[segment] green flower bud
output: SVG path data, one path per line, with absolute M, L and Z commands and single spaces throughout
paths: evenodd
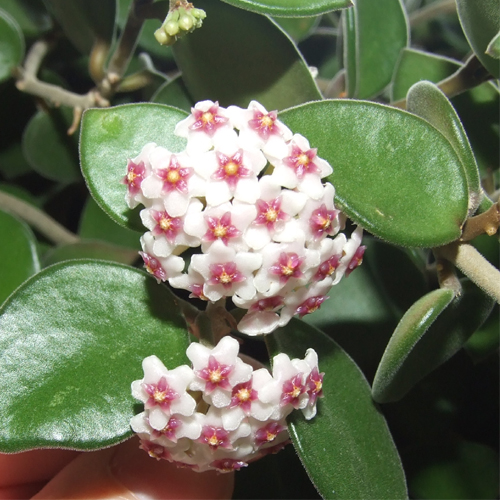
M 185 31 L 189 31 L 193 28 L 194 22 L 193 18 L 190 14 L 185 14 L 179 19 L 179 23 L 178 23 L 181 30 Z
M 168 40 L 170 37 L 161 27 L 154 32 L 154 35 L 157 41 L 162 45 L 168 45 Z
M 164 24 L 164 29 L 168 35 L 173 36 L 177 35 L 179 32 L 180 28 L 179 27 L 179 23 L 176 21 L 170 20 Z

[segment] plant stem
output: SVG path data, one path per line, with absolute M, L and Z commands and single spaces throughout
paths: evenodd
M 440 288 L 444 288 L 452 290 L 454 293 L 455 297 L 461 295 L 462 291 L 462 286 L 457 276 L 455 271 L 455 267 L 446 259 L 442 258 L 438 255 L 436 255 L 436 270 Z
M 497 202 L 486 211 L 476 216 L 467 219 L 460 240 L 462 242 L 467 242 L 485 233 L 491 236 L 497 232 L 500 225 L 500 202 Z
M 79 242 L 80 238 L 60 224 L 41 210 L 31 205 L 24 201 L 4 192 L 0 191 L 0 208 L 4 209 L 9 212 L 21 218 L 51 241 L 57 244 L 73 244 Z
M 16 87 L 22 91 L 48 100 L 57 105 L 64 105 L 75 108 L 80 108 L 84 109 L 97 106 L 102 107 L 109 106 L 109 102 L 101 97 L 95 90 L 91 90 L 87 94 L 81 95 L 66 90 L 56 85 L 51 84 L 38 80 L 37 76 L 40 66 L 50 47 L 48 40 L 39 40 L 33 44 L 26 58 L 24 66 L 17 69 L 17 78 Z
M 499 303 L 500 303 L 500 271 L 491 264 L 470 244 L 454 242 L 448 245 L 434 249 L 437 254 L 452 263 L 468 277 L 479 287 Z

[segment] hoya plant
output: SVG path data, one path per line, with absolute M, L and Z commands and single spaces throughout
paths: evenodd
M 0 140 L 0 381 L 0 462 L 0 492 L 13 498 L 100 498 L 97 483 L 110 492 L 119 482 L 138 495 L 161 486 L 150 498 L 308 498 L 379 499 L 498 498 L 498 411 L 499 195 L 499 147 L 500 7 L 497 0 L 197 0 L 195 5 L 183 0 L 0 0 L 0 97 L 2 112 Z M 108 470 L 126 479 L 108 479 Z

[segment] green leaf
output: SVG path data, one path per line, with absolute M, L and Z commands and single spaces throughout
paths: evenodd
M 130 436 L 129 420 L 135 413 L 136 403 L 130 392 L 130 385 L 133 380 L 142 378 L 141 362 L 144 357 L 155 353 L 170 369 L 186 362 L 185 353 L 188 341 L 185 325 L 173 296 L 168 290 L 140 271 L 121 265 L 88 260 L 68 262 L 49 267 L 27 282 L 12 295 L 0 312 L 0 376 L 2 380 L 0 448 L 3 452 L 16 452 L 37 447 L 59 447 L 83 450 L 92 450 L 115 444 Z
M 486 176 L 489 168 L 497 163 L 500 155 L 500 140 L 498 130 L 499 91 L 491 82 L 486 82 L 468 91 L 454 97 L 451 101 L 461 120 L 469 138 L 470 142 L 483 176 Z M 427 80 L 437 83 L 446 78 L 459 69 L 461 65 L 459 61 L 412 49 L 403 49 L 392 83 L 392 101 L 404 99 L 411 86 L 421 80 Z
M 321 95 L 311 74 L 304 60 L 291 40 L 271 19 L 233 7 L 219 1 L 199 0 L 195 5 L 205 10 L 207 15 L 202 28 L 179 40 L 173 47 L 174 53 L 188 91 L 195 101 L 207 99 L 218 101 L 222 106 L 235 105 L 246 107 L 251 100 L 256 100 L 269 110 L 281 109 L 308 101 L 321 99 Z
M 43 265 L 46 267 L 61 262 L 78 259 L 96 259 L 131 265 L 138 259 L 138 252 L 133 250 L 114 245 L 100 241 L 90 241 L 81 241 L 77 243 L 58 246 L 47 251 L 43 257 Z
M 400 52 L 408 43 L 408 28 L 406 14 L 400 0 L 380 0 L 376 2 L 369 0 L 357 0 L 351 10 L 345 12 L 344 27 L 344 58 L 346 69 L 348 96 L 361 99 L 370 98 L 378 94 L 390 83 Z
M 284 352 L 292 358 L 296 357 L 303 358 L 307 348 L 314 348 L 319 355 L 319 368 L 325 374 L 323 384 L 324 398 L 318 402 L 318 415 L 308 422 L 297 411 L 292 415 L 289 424 L 289 431 L 296 449 L 311 479 L 323 498 L 354 499 L 402 499 L 407 497 L 404 475 L 398 454 L 385 421 L 372 401 L 369 386 L 360 370 L 337 344 L 317 329 L 298 320 L 292 320 L 289 325 L 276 331 L 269 339 L 273 353 Z
M 0 210 L 0 238 L 3 242 L 0 246 L 0 304 L 2 304 L 11 293 L 28 278 L 40 270 L 40 266 L 36 248 L 36 240 L 29 226 L 12 215 L 6 212 Z
M 456 0 L 458 13 L 461 25 L 469 43 L 475 54 L 480 61 L 495 78 L 500 78 L 500 61 L 490 56 L 486 52 L 490 42 L 500 31 L 500 12 L 498 0 L 483 0 L 479 1 L 469 0 Z
M 66 0 L 43 0 L 46 6 L 64 30 L 65 34 L 78 50 L 84 54 L 89 54 L 95 41 L 99 39 L 110 44 L 114 33 L 114 27 L 116 11 L 116 0 L 73 0 L 69 2 Z
M 189 113 L 194 103 L 189 94 L 181 76 L 179 76 L 169 81 L 165 82 L 156 92 L 151 99 L 151 102 L 169 105 L 179 108 Z
M 141 232 L 133 231 L 115 223 L 98 205 L 93 198 L 89 197 L 82 213 L 79 226 L 79 236 L 85 239 L 93 239 L 102 241 L 123 247 L 139 250 L 141 247 L 140 242 L 140 238 L 144 231 Z
M 442 91 L 433 83 L 426 81 L 422 81 L 413 85 L 407 93 L 407 110 L 425 119 L 439 130 L 448 140 L 461 160 L 468 183 L 469 197 L 469 213 L 473 214 L 478 207 L 483 196 L 478 167 L 467 136 L 459 117 L 450 102 Z
M 174 129 L 177 122 L 185 118 L 187 114 L 181 110 L 157 104 L 142 104 L 125 105 L 104 109 L 90 109 L 85 112 L 82 121 L 80 143 L 80 156 L 83 173 L 90 191 L 99 206 L 116 222 L 128 228 L 143 231 L 143 227 L 138 215 L 138 210 L 131 211 L 125 203 L 126 186 L 121 182 L 126 173 L 127 159 L 136 157 L 147 143 L 154 142 L 177 153 L 185 148 L 185 140 L 174 135 Z
M 294 17 L 311 16 L 349 7 L 353 4 L 351 0 L 313 0 L 306 2 L 302 0 L 223 0 L 227 3 L 237 7 L 258 13 L 271 15 L 275 16 Z
M 15 20 L 19 26 L 23 34 L 27 37 L 32 37 L 39 36 L 51 28 L 52 24 L 50 17 L 44 7 L 42 0 L 0 0 L 0 8 L 9 13 Z
M 440 451 L 435 449 L 432 459 L 413 477 L 409 484 L 410 490 L 416 498 L 430 499 L 434 498 L 462 500 L 495 498 L 498 493 L 499 476 L 498 461 L 498 452 L 490 447 L 483 444 L 469 441 L 459 441 L 453 448 L 451 455 L 449 451 L 444 457 Z
M 12 72 L 23 60 L 25 48 L 24 38 L 20 28 L 16 21 L 5 11 L 0 8 L 0 82 L 8 79 L 12 76 Z
M 425 376 L 446 361 L 458 351 L 477 328 L 483 323 L 490 313 L 494 303 L 493 299 L 485 294 L 468 280 L 462 280 L 463 290 L 461 295 L 454 299 L 454 293 L 448 289 L 437 289 L 424 296 L 407 311 L 396 328 L 383 356 L 373 382 L 373 398 L 380 403 L 395 401 L 401 398 L 418 382 Z
M 319 17 L 279 17 L 273 20 L 297 43 L 310 35 L 311 31 L 318 26 L 321 18 Z
M 495 36 L 493 38 L 488 45 L 486 50 L 486 54 L 496 59 L 500 59 L 500 32 Z
M 349 100 L 331 100 L 306 104 L 281 112 L 279 117 L 296 133 L 300 133 L 308 138 L 312 147 L 318 148 L 318 155 L 331 163 L 334 173 L 328 178 L 336 188 L 335 202 L 353 220 L 375 235 L 397 245 L 423 247 L 439 246 L 458 238 L 467 213 L 468 199 L 467 183 L 461 162 L 446 138 L 427 122 L 412 114 L 382 104 Z
M 29 122 L 23 134 L 22 146 L 25 158 L 34 170 L 45 178 L 66 184 L 77 181 L 81 178 L 78 161 L 77 140 L 74 136 L 68 136 L 67 131 L 72 121 L 72 111 L 68 108 L 51 109 L 49 113 L 38 111 Z

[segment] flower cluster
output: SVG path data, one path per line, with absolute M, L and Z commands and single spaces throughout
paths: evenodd
M 161 27 L 155 31 L 154 36 L 161 45 L 172 45 L 180 38 L 186 34 L 190 33 L 196 29 L 201 27 L 206 15 L 205 10 L 194 8 L 191 3 L 184 1 L 177 1 L 172 10 L 170 10 Z
M 239 343 L 234 338 L 225 336 L 212 350 L 198 343 L 191 343 L 187 350 L 187 355 L 194 367 L 183 365 L 169 371 L 156 356 L 150 356 L 143 361 L 144 379 L 132 382 L 132 395 L 144 403 L 145 410 L 131 419 L 131 427 L 141 438 L 141 447 L 151 456 L 158 459 L 165 459 L 182 467 L 188 467 L 200 472 L 211 470 L 226 472 L 236 470 L 269 453 L 276 453 L 289 442 L 286 418 L 294 409 L 301 409 L 307 420 L 316 416 L 316 399 L 322 396 L 323 373 L 319 373 L 317 353 L 309 348 L 304 359 L 290 359 L 284 352 L 274 357 L 272 374 L 265 368 L 254 369 L 238 357 Z
M 361 263 L 364 249 L 361 245 L 362 229 L 358 226 L 349 239 L 340 231 L 344 225 L 344 217 L 334 206 L 334 186 L 321 180 L 332 173 L 332 168 L 300 134 L 294 134 L 278 120 L 276 112 L 267 112 L 259 103 L 252 101 L 247 109 L 231 106 L 225 109 L 210 100 L 197 103 L 189 116 L 177 124 L 175 134 L 188 140 L 186 149 L 177 154 L 153 143 L 147 144 L 136 158 L 129 160 L 124 182 L 127 186 L 126 201 L 131 208 L 143 203 L 141 218 L 148 231 L 141 238 L 145 268 L 160 281 L 168 281 L 173 287 L 189 290 L 192 296 L 213 302 L 229 296 L 235 305 L 248 311 L 237 326 L 240 331 L 250 335 L 265 334 L 288 323 L 294 315 L 303 316 L 316 310 L 327 297 L 328 290 Z M 200 251 L 192 256 L 186 272 L 184 259 L 178 255 L 189 247 L 200 247 Z

